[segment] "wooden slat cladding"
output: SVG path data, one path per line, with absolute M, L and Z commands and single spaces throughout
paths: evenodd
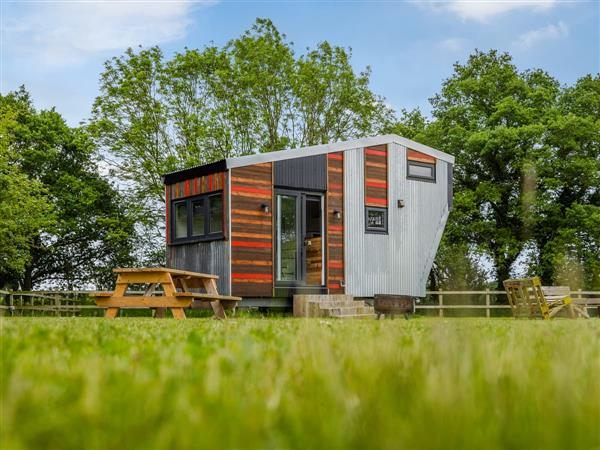
M 177 199 L 225 189 L 226 183 L 226 172 L 219 172 L 213 174 L 192 178 L 167 186 L 171 199 Z
M 388 208 L 388 156 L 387 145 L 381 145 L 379 146 L 364 148 L 365 174 L 365 206 L 371 206 Z
M 327 203 L 327 285 L 331 294 L 341 294 L 345 293 L 345 289 L 343 285 L 344 279 L 344 180 L 344 152 L 327 154 L 327 172 L 328 180 Z M 341 215 L 339 219 L 335 217 L 334 211 L 339 211 Z
M 237 295 L 245 297 L 269 297 L 273 296 L 272 244 L 273 240 L 272 219 L 273 204 L 272 189 L 272 163 L 266 163 L 231 169 L 231 269 L 232 295 Z M 265 213 L 262 208 L 263 203 L 269 206 L 269 212 Z
M 407 148 L 407 159 L 409 160 L 422 162 L 429 163 L 434 163 L 436 162 L 436 158 L 432 156 L 413 150 L 409 148 L 408 150 Z

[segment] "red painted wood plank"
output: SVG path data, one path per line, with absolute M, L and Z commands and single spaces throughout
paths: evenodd
M 330 153 L 328 155 L 328 159 L 337 160 L 343 160 L 343 156 L 342 154 Z
M 369 203 L 370 203 L 383 206 L 387 206 L 387 199 L 382 199 L 371 197 L 366 197 L 366 202 Z
M 366 184 L 366 186 L 372 187 L 381 188 L 387 189 L 387 182 L 383 182 L 367 181 Z
M 241 186 L 232 186 L 231 190 L 233 191 L 231 192 L 239 192 L 254 193 L 266 195 L 271 195 L 272 193 L 271 189 L 264 189 L 256 188 Z
M 368 148 L 365 150 L 366 154 L 376 156 L 382 156 L 386 157 L 387 155 L 387 150 L 377 150 Z
M 236 247 L 240 247 L 261 248 L 272 248 L 272 243 L 268 242 L 259 242 L 237 241 L 232 241 L 232 246 Z
M 272 274 L 264 274 L 242 273 L 232 273 L 232 278 L 235 279 L 257 279 L 272 280 Z

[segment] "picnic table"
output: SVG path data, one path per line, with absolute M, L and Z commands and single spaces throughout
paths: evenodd
M 106 308 L 105 317 L 111 319 L 116 317 L 120 308 L 150 308 L 155 309 L 155 317 L 164 317 L 165 310 L 169 307 L 175 319 L 186 319 L 184 308 L 190 307 L 193 302 L 209 302 L 217 319 L 226 319 L 225 309 L 233 309 L 242 298 L 219 294 L 216 282 L 218 276 L 214 275 L 167 268 L 118 268 L 113 270 L 117 275 L 115 290 L 111 292 L 96 292 L 91 295 L 99 307 Z M 127 295 L 127 291 L 130 285 L 141 285 L 148 286 L 142 295 Z M 196 292 L 191 289 L 203 289 L 205 292 Z

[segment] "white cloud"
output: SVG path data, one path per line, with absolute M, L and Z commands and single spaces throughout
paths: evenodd
M 190 2 L 180 1 L 149 2 L 120 0 L 106 0 L 90 2 L 42 2 L 25 9 L 16 17 L 7 18 L 6 29 L 6 43 L 11 45 L 12 49 L 27 54 L 41 62 L 58 65 L 79 62 L 98 52 L 120 50 L 130 46 L 142 45 L 146 46 L 176 40 L 184 37 L 191 22 L 190 15 L 194 5 Z M 212 4 L 207 2 L 199 5 Z
M 450 52 L 459 52 L 465 49 L 469 41 L 467 39 L 459 38 L 448 38 L 440 41 L 438 45 L 440 49 Z
M 465 20 L 473 20 L 482 22 L 486 22 L 493 17 L 516 10 L 527 10 L 538 11 L 550 9 L 558 4 L 557 0 L 454 0 L 439 1 L 417 0 L 413 0 L 419 5 L 440 12 L 450 12 Z
M 520 35 L 518 39 L 513 44 L 514 46 L 526 49 L 530 48 L 544 41 L 560 39 L 560 38 L 567 37 L 569 33 L 569 29 L 567 25 L 560 20 L 556 25 L 552 24 L 541 28 L 529 31 Z

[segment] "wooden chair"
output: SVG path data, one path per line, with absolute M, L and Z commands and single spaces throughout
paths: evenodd
M 576 316 L 581 317 L 588 318 L 589 320 L 590 317 L 587 311 L 587 304 L 579 303 L 571 297 L 571 291 L 569 286 L 542 286 L 542 290 L 545 298 L 547 302 L 552 302 L 556 300 L 561 300 L 568 297 L 571 301 L 568 308 L 572 309 Z
M 505 280 L 503 283 L 508 296 L 514 318 L 520 318 L 524 317 L 531 318 L 540 318 L 547 320 L 553 317 L 559 312 L 565 308 L 567 308 L 570 318 L 575 318 L 575 313 L 570 295 L 556 295 L 546 299 L 539 277 Z

